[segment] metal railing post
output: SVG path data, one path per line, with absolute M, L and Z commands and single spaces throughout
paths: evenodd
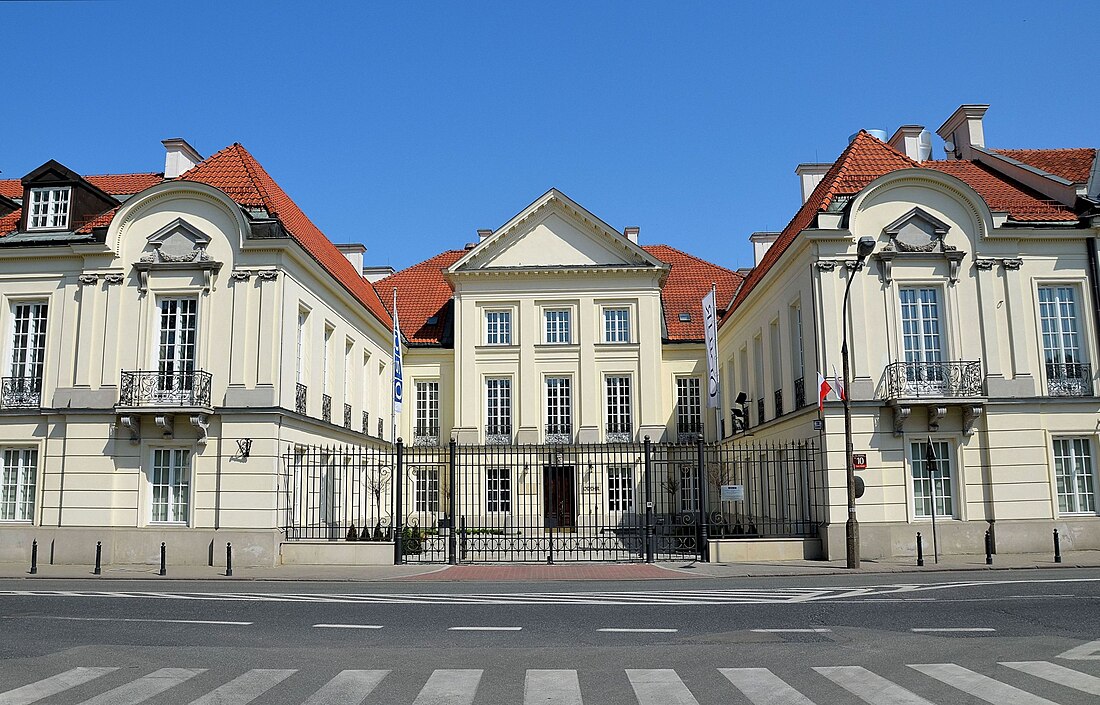
M 699 512 L 699 537 L 698 556 L 704 562 L 709 562 L 709 537 L 707 515 L 707 508 L 708 500 L 705 455 L 705 445 L 701 436 L 697 441 L 697 473 Z
M 38 570 L 37 565 L 37 561 L 38 547 L 37 540 L 32 540 L 31 562 L 29 574 L 33 575 L 37 574 Z
M 93 573 L 96 575 L 101 575 L 101 558 L 102 548 L 101 541 L 97 541 L 96 547 L 95 560 L 95 564 Z
M 644 484 L 645 506 L 645 563 L 654 563 L 655 544 L 656 538 L 655 533 L 652 476 L 652 443 L 648 434 L 644 439 Z
M 166 576 L 166 545 L 163 541 L 160 546 L 160 563 L 159 576 Z
M 984 537 L 985 551 L 986 565 L 993 565 L 992 548 L 992 540 L 990 532 L 987 530 Z
M 227 541 L 226 548 L 226 569 L 225 573 L 226 577 L 233 577 L 232 556 L 232 550 L 231 543 Z
M 394 518 L 394 565 L 404 564 L 403 545 L 403 482 L 404 460 L 404 446 L 402 438 L 397 438 L 396 443 L 396 453 L 393 496 L 394 506 L 393 514 Z
M 457 546 L 457 533 L 456 492 L 457 470 L 456 464 L 457 446 L 456 440 L 452 438 L 449 445 L 450 451 L 449 460 L 448 512 L 450 516 L 448 540 L 448 563 L 453 565 L 458 563 Z
M 923 553 L 923 542 L 922 537 L 920 532 L 917 532 L 916 537 L 917 562 L 917 566 L 922 567 L 925 565 Z

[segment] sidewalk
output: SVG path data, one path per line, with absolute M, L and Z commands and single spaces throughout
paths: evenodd
M 994 556 L 994 566 L 987 566 L 983 555 L 943 557 L 938 565 L 927 557 L 925 567 L 917 567 L 913 559 L 864 560 L 858 570 L 847 570 L 844 561 L 781 561 L 766 563 L 716 564 L 672 561 L 649 565 L 637 563 L 579 563 L 551 565 L 531 564 L 440 565 L 436 564 L 389 566 L 312 566 L 236 567 L 232 577 L 224 576 L 224 568 L 199 566 L 168 566 L 166 577 L 157 576 L 158 565 L 106 565 L 101 576 L 93 576 L 92 566 L 38 565 L 38 575 L 29 575 L 29 565 L 0 564 L 0 579 L 27 579 L 28 583 L 45 579 L 147 580 L 290 581 L 355 582 L 400 581 L 441 582 L 627 581 L 830 575 L 926 573 L 957 570 L 980 571 L 1022 569 L 1100 568 L 1100 551 L 1070 551 L 1063 554 L 1063 563 L 1055 564 L 1050 554 L 1005 554 Z

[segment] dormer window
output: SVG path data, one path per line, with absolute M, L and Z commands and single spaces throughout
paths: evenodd
M 28 224 L 28 230 L 45 229 L 63 229 L 68 227 L 69 223 L 71 187 L 32 188 L 29 193 L 30 201 Z

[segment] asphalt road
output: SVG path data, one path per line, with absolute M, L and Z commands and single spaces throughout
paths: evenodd
M 1100 570 L 1062 570 L 612 583 L 313 583 L 0 580 L 0 704 L 101 705 L 199 703 L 206 705 L 360 703 L 585 703 L 815 705 L 858 703 L 916 705 L 935 703 L 1031 705 L 1100 703 L 1100 640 L 1100 601 Z

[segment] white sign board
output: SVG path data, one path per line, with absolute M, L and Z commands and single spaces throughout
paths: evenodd
M 707 390 L 707 408 L 717 408 L 719 404 L 718 396 L 719 392 L 716 303 L 716 291 L 712 288 L 702 301 L 703 317 L 707 358 L 708 385 Z
M 724 485 L 720 487 L 720 495 L 721 501 L 744 501 L 744 485 Z

